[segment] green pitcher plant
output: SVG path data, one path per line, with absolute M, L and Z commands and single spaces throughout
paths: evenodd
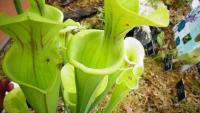
M 10 79 L 18 83 L 28 101 L 37 113 L 55 113 L 60 87 L 61 86 L 62 93 L 66 109 L 70 113 L 89 113 L 105 96 L 109 90 L 113 88 L 112 95 L 109 102 L 103 112 L 104 113 L 110 113 L 113 109 L 128 92 L 138 87 L 139 79 L 144 69 L 143 63 L 144 55 L 144 50 L 140 42 L 133 38 L 128 37 L 124 40 L 126 33 L 133 28 L 137 26 L 147 25 L 161 27 L 168 26 L 169 18 L 168 10 L 164 8 L 160 8 L 146 17 L 139 15 L 139 0 L 104 0 L 105 16 L 105 30 L 99 30 L 95 29 L 81 30 L 75 34 L 67 35 L 67 40 L 63 40 L 64 33 L 68 31 L 67 26 L 81 26 L 72 20 L 63 21 L 63 15 L 61 11 L 51 6 L 45 4 L 45 0 L 29 0 L 29 9 L 25 11 L 20 7 L 19 0 L 15 0 L 16 4 L 16 9 L 19 15 L 13 17 L 0 13 L 0 29 L 9 35 L 13 39 L 12 46 L 6 54 L 3 64 L 3 69 L 4 71 Z M 65 65 L 60 72 L 59 68 L 61 63 L 63 62 L 60 53 L 59 46 L 63 46 L 62 52 L 65 53 L 64 56 Z
M 128 92 L 138 87 L 139 79 L 143 72 L 144 68 L 143 64 L 144 54 L 144 49 L 140 42 L 133 38 L 128 37 L 124 40 L 126 33 L 133 28 L 137 26 L 150 25 L 150 26 L 165 27 L 169 24 L 169 15 L 168 10 L 164 8 L 160 8 L 155 11 L 146 17 L 139 15 L 139 0 L 104 0 L 105 26 L 105 30 L 90 29 L 86 30 L 82 30 L 76 34 L 72 36 L 72 37 L 67 45 L 67 54 L 68 62 L 61 71 L 61 76 L 62 80 L 64 100 L 69 113 L 89 113 L 103 98 L 112 87 L 114 84 L 113 92 L 109 102 L 104 110 L 99 112 L 107 113 L 111 113 L 113 109 Z
M 4 100 L 4 101 L 3 105 L 6 112 L 7 113 L 28 113 L 28 107 L 26 103 L 26 99 L 23 93 L 20 88 L 17 88 L 13 90 L 7 94 Z
M 0 13 L 0 30 L 8 34 L 13 40 L 11 47 L 6 54 L 3 63 L 3 69 L 9 78 L 19 84 L 26 98 L 31 105 L 37 113 L 56 113 L 57 102 L 59 94 L 61 80 L 59 66 L 62 62 L 58 50 L 59 38 L 59 34 L 60 30 L 69 25 L 74 24 L 73 20 L 68 20 L 63 23 L 63 13 L 56 8 L 45 4 L 45 0 L 29 0 L 29 9 L 25 11 L 20 8 L 22 7 L 17 7 L 19 15 L 12 17 L 2 13 Z M 19 3 L 19 0 L 16 2 L 17 3 Z M 20 6 L 19 4 L 15 6 Z

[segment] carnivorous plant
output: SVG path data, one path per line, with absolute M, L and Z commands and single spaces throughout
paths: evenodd
M 144 50 L 141 44 L 135 39 L 129 37 L 124 40 L 126 33 L 134 27 L 145 25 L 164 27 L 168 25 L 169 17 L 168 11 L 164 8 L 160 8 L 146 17 L 139 15 L 139 0 L 104 0 L 105 16 L 105 29 L 101 30 L 93 29 L 83 30 L 69 37 L 67 41 L 65 58 L 66 64 L 61 71 L 61 77 L 60 74 L 59 65 L 62 61 L 60 57 L 58 48 L 60 40 L 59 35 L 63 28 L 69 25 L 77 25 L 71 19 L 63 23 L 63 15 L 61 11 L 51 6 L 45 4 L 45 0 L 29 0 L 30 7 L 26 12 L 18 8 L 19 16 L 11 17 L 0 13 L 0 29 L 10 35 L 13 40 L 12 46 L 7 53 L 4 60 L 3 68 L 8 77 L 19 84 L 26 98 L 37 113 L 55 113 L 61 80 L 62 80 L 64 102 L 69 113 L 89 113 L 103 98 L 112 87 L 114 84 L 113 92 L 109 103 L 103 112 L 106 113 L 110 113 L 112 110 L 129 91 L 138 87 L 139 79 L 144 69 L 143 66 Z
M 45 0 L 29 0 L 29 9 L 25 11 L 21 9 L 20 5 L 18 4 L 16 8 L 19 14 L 19 15 L 12 17 L 5 14 L 0 13 L 0 29 L 9 35 L 13 40 L 12 46 L 8 51 L 5 56 L 3 64 L 3 69 L 9 78 L 19 84 L 26 98 L 37 113 L 55 113 L 58 99 L 61 80 L 60 75 L 59 65 L 61 61 L 58 50 L 59 37 L 59 31 L 72 22 L 71 19 L 63 23 L 63 13 L 56 8 L 45 4 Z
M 83 30 L 74 35 L 69 42 L 67 48 L 68 62 L 63 68 L 61 72 L 61 76 L 63 85 L 63 93 L 65 101 L 68 105 L 69 111 L 71 113 L 89 113 L 99 102 L 106 94 L 109 89 L 115 84 L 112 96 L 107 106 L 103 112 L 106 113 L 111 113 L 112 110 L 124 96 L 126 96 L 129 91 L 138 87 L 138 81 L 143 71 L 143 66 L 144 50 L 141 44 L 135 39 L 129 37 L 124 40 L 126 33 L 134 27 L 139 26 L 146 25 L 163 27 L 167 26 L 169 21 L 169 17 L 168 10 L 164 8 L 160 8 L 148 16 L 146 17 L 139 15 L 139 0 L 104 0 L 105 16 L 105 29 L 103 30 L 91 29 L 87 30 Z

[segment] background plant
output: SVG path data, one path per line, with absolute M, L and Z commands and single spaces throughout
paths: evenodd
M 182 6 L 186 4 L 191 4 L 193 0 L 148 0 L 148 1 L 152 6 L 159 7 L 156 5 L 160 2 L 163 2 L 168 5 L 170 5 L 176 3 L 176 5 Z

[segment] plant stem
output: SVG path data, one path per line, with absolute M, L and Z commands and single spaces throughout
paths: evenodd
M 21 4 L 21 0 L 13 0 L 14 6 L 15 4 L 16 12 L 19 14 L 23 13 L 23 9 Z
M 44 9 L 45 5 L 45 0 L 34 0 L 34 1 L 36 4 L 38 9 L 41 16 L 44 16 L 45 10 L 44 12 L 45 8 Z
M 129 93 L 130 89 L 128 89 L 126 85 L 124 84 L 126 83 L 121 83 L 123 84 L 118 85 L 117 84 L 113 90 L 112 96 L 110 100 L 109 101 L 108 105 L 107 106 L 104 110 L 103 113 L 111 113 L 113 109 L 117 106 L 122 99 Z

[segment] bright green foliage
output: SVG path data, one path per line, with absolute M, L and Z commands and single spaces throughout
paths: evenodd
M 72 65 L 68 64 L 67 64 L 62 68 L 61 73 L 61 77 L 63 87 L 64 86 L 62 90 L 64 99 L 64 103 L 69 105 L 69 108 L 71 112 L 74 111 L 72 112 L 76 112 L 76 99 L 77 101 L 76 92 L 76 85 L 75 81 L 74 68 Z
M 7 113 L 28 113 L 28 107 L 26 103 L 26 99 L 23 93 L 20 88 L 18 88 L 13 90 L 7 94 L 4 100 L 4 108 Z
M 116 84 L 113 90 L 112 96 L 109 103 L 108 103 L 107 107 L 104 111 L 104 113 L 111 113 L 112 109 L 128 94 L 128 92 L 134 89 L 137 89 L 139 84 L 139 79 L 143 72 L 144 68 L 143 64 L 144 54 L 144 49 L 141 43 L 137 40 L 133 38 L 129 37 L 125 39 L 125 54 L 124 63 L 125 65 L 121 68 L 122 70 L 119 75 L 119 76 L 116 81 Z M 130 51 L 131 50 L 133 51 Z
M 157 43 L 158 43 L 160 48 L 164 48 L 165 45 L 164 38 L 165 40 L 165 36 L 164 32 L 162 32 L 158 35 L 157 39 Z
M 23 9 L 21 4 L 21 0 L 13 0 L 14 6 L 15 4 L 16 12 L 19 14 L 23 13 Z
M 144 69 L 143 66 L 144 50 L 141 44 L 136 40 L 131 38 L 127 38 L 124 43 L 125 34 L 131 29 L 136 26 L 147 25 L 164 27 L 168 25 L 169 20 L 169 16 L 168 12 L 165 8 L 161 8 L 152 13 L 148 17 L 144 17 L 138 14 L 139 8 L 139 0 L 104 0 L 105 16 L 105 30 L 83 30 L 73 36 L 67 47 L 68 49 L 68 59 L 69 63 L 63 69 L 62 77 L 67 76 L 64 82 L 63 80 L 64 93 L 67 97 L 64 98 L 70 109 L 72 107 L 74 108 L 69 113 L 89 113 L 98 103 L 106 94 L 109 89 L 116 83 L 116 87 L 114 88 L 113 95 L 107 107 L 104 112 L 106 113 L 110 113 L 112 110 L 119 102 L 129 91 L 138 87 L 138 81 Z M 73 96 L 71 93 L 66 87 L 76 87 L 77 90 L 73 89 Z M 67 81 L 71 80 L 74 79 L 72 83 Z M 76 101 L 71 99 L 71 98 L 76 99 Z
M 61 81 L 59 68 L 58 68 L 61 61 L 58 50 L 59 37 L 59 31 L 68 25 L 73 24 L 73 21 L 70 20 L 63 23 L 63 15 L 61 11 L 51 6 L 45 4 L 45 0 L 29 0 L 30 6 L 29 10 L 24 12 L 17 16 L 13 17 L 1 14 L 0 17 L 0 29 L 6 33 L 9 34 L 13 41 L 12 45 L 5 57 L 3 64 L 3 68 L 8 77 L 19 84 L 24 94 L 31 105 L 37 113 L 55 113 L 56 111 L 57 101 L 59 93 L 60 85 Z
M 138 14 L 139 8 L 139 0 L 105 0 L 105 30 L 83 30 L 74 35 L 70 35 L 70 38 L 66 41 L 61 38 L 64 32 L 69 30 L 63 29 L 66 26 L 71 25 L 80 26 L 72 20 L 69 20 L 63 23 L 63 14 L 57 9 L 45 4 L 45 0 L 29 0 L 30 6 L 29 11 L 19 11 L 21 14 L 15 17 L 0 15 L 0 29 L 10 35 L 14 39 L 12 46 L 6 55 L 3 64 L 3 68 L 8 77 L 19 84 L 26 98 L 37 113 L 55 113 L 60 86 L 61 78 L 63 87 L 62 88 L 64 100 L 70 113 L 89 113 L 102 99 L 115 83 L 115 87 L 110 101 L 104 112 L 109 113 L 129 91 L 138 87 L 138 81 L 144 69 L 143 66 L 144 51 L 142 46 L 136 39 L 128 38 L 124 41 L 125 34 L 131 29 L 136 26 L 147 25 L 164 27 L 168 25 L 169 17 L 168 11 L 162 7 L 147 17 L 144 17 Z M 61 69 L 61 76 L 60 78 L 59 64 L 61 63 L 61 59 L 59 55 L 58 48 L 59 45 L 67 47 L 63 47 L 66 52 L 64 56 L 65 62 L 69 62 Z

